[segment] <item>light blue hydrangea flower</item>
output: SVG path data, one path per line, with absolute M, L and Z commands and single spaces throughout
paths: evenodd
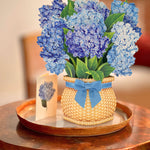
M 111 30 L 111 32 L 115 32 L 114 37 L 113 35 L 112 41 L 114 44 L 120 46 L 124 49 L 126 49 L 133 45 L 135 45 L 135 41 L 136 43 L 139 38 L 139 34 L 133 30 L 133 29 L 130 24 L 126 23 L 128 24 L 124 24 L 124 22 L 117 22 L 113 27 Z
M 111 8 L 112 14 L 119 13 L 125 13 L 124 20 L 125 24 L 126 23 L 132 24 L 131 25 L 136 32 L 139 33 L 140 37 L 142 33 L 141 32 L 141 28 L 137 27 L 136 28 L 138 21 L 138 7 L 137 9 L 134 3 L 130 3 L 124 2 L 117 0 L 113 0 L 115 1 L 111 3 Z
M 92 25 L 93 23 L 97 26 L 99 26 L 99 29 L 102 36 L 103 34 L 106 30 L 107 28 L 104 22 L 104 16 L 103 18 L 102 14 L 99 13 L 92 10 L 87 10 L 83 9 L 82 11 L 77 14 L 74 13 L 71 17 L 68 18 L 67 23 L 68 27 L 73 28 L 76 26 L 83 26 Z
M 81 25 L 75 26 L 74 31 L 75 32 L 69 31 L 68 32 L 66 36 L 66 44 L 68 47 L 68 52 L 73 54 L 74 57 L 80 57 L 78 58 L 88 57 L 90 56 L 91 58 L 95 56 L 95 55 L 99 58 L 103 56 L 103 52 L 104 53 L 106 48 L 107 48 L 110 41 L 109 40 L 107 37 L 104 37 L 100 36 L 101 32 L 100 28 L 94 24 L 90 25 Z
M 110 65 L 115 68 L 114 72 L 117 76 L 122 75 L 131 75 L 132 73 L 130 67 L 134 64 L 135 60 L 136 59 L 132 56 L 138 51 L 138 47 L 135 44 L 139 38 L 139 34 L 134 31 L 130 24 L 125 24 L 122 22 L 117 22 L 113 27 L 111 31 L 111 32 L 115 32 L 114 37 L 113 35 L 112 41 L 114 44 L 111 49 L 108 53 L 107 56 L 107 60 Z
M 41 36 L 38 37 L 38 41 L 36 42 L 41 46 L 39 47 L 43 47 L 42 51 L 41 51 L 40 55 L 48 64 L 46 66 L 47 70 L 52 72 L 53 73 L 54 71 L 57 75 L 62 72 L 62 68 L 63 66 L 65 69 L 64 65 L 65 59 L 68 58 L 66 54 L 63 49 L 64 49 L 64 35 L 63 28 L 67 28 L 66 27 L 65 21 L 61 18 L 59 18 L 55 16 L 54 16 L 51 18 L 51 22 L 44 27 L 42 31 Z M 49 64 L 51 64 L 53 67 L 55 63 L 58 65 L 60 64 L 61 67 L 56 68 L 52 69 L 49 68 Z M 64 59 L 63 63 L 62 64 L 62 59 Z M 59 59 L 60 57 L 60 61 Z
M 56 16 L 60 16 L 60 15 L 62 11 L 65 6 L 65 4 L 61 1 L 63 0 L 55 0 L 52 2 L 52 6 L 48 5 L 43 5 L 40 9 L 39 7 L 40 15 L 39 13 L 40 19 L 38 20 L 42 23 L 40 25 L 43 29 L 44 27 L 44 26 L 48 24 L 48 22 L 52 21 L 51 20 L 51 18 L 54 14 Z
M 68 59 L 68 55 L 63 55 L 57 56 L 59 55 L 54 55 L 53 57 L 49 58 L 45 57 L 44 60 L 47 64 L 46 65 L 46 69 L 52 73 L 54 73 L 58 75 L 63 72 L 64 68 L 65 68 L 66 60 L 64 59 Z
M 124 2 L 122 4 L 122 1 L 116 0 L 113 1 L 115 2 L 112 2 L 111 6 L 111 10 L 113 14 L 116 13 L 125 13 L 124 22 L 127 23 L 131 24 L 132 27 L 136 26 L 138 22 L 138 7 L 137 9 L 134 3 L 130 3 Z
M 80 12 L 84 9 L 89 10 L 93 10 L 102 14 L 104 18 L 104 21 L 109 15 L 110 11 L 103 2 L 99 2 L 98 0 L 87 0 L 89 1 L 85 0 L 76 0 L 75 2 L 75 6 L 74 8 L 76 12 Z
M 55 89 L 53 87 L 53 82 L 44 82 L 44 83 L 40 85 L 39 94 L 39 95 L 42 101 L 43 100 L 49 101 L 52 97 L 54 95 Z
M 107 59 L 108 63 L 112 65 L 111 66 L 115 68 L 116 69 L 112 72 L 117 76 L 122 75 L 126 76 L 124 75 L 131 75 L 132 73 L 131 69 L 129 67 L 134 64 L 135 60 L 134 56 L 133 58 L 133 53 L 122 49 L 121 47 L 113 45 L 112 49 L 108 52 Z

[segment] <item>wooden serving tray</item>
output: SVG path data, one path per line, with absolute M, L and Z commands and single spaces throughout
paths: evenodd
M 126 126 L 129 122 L 132 117 L 132 112 L 128 107 L 123 105 L 119 103 L 117 103 L 117 108 L 114 114 L 114 118 L 113 120 L 102 124 L 89 126 L 78 125 L 67 121 L 63 119 L 63 113 L 61 107 L 60 101 L 58 101 L 58 104 L 56 116 L 52 117 L 48 117 L 44 119 L 37 121 L 35 121 L 35 105 L 36 101 L 34 98 L 33 100 L 29 100 L 25 102 L 18 107 L 16 109 L 17 115 L 21 123 L 26 127 L 34 131 L 47 134 L 49 135 L 66 136 L 89 136 L 102 135 L 112 133 L 120 130 Z

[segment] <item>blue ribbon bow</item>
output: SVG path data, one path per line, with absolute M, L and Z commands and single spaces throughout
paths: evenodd
M 66 82 L 66 86 L 70 88 L 75 88 L 73 89 L 77 90 L 77 92 L 75 98 L 76 102 L 82 107 L 84 108 L 87 94 L 87 90 L 89 90 L 89 95 L 92 108 L 93 108 L 101 101 L 101 97 L 99 93 L 100 90 L 101 92 L 101 89 L 106 88 L 108 88 L 112 86 L 111 82 L 107 83 L 101 83 L 101 81 L 97 81 L 90 83 L 86 83 L 81 80 L 76 79 L 75 83 Z

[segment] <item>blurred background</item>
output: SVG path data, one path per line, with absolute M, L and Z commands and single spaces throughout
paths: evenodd
M 44 67 L 44 62 L 39 56 L 40 48 L 36 43 L 36 39 L 39 34 L 40 36 L 40 28 L 38 19 L 39 19 L 38 15 L 39 13 L 38 9 L 43 5 L 48 5 L 52 2 L 48 0 L 27 0 L 23 1 L 17 0 L 9 1 L 11 0 L 6 0 L 4 1 L 0 0 L 0 51 L 0 105 L 6 104 L 15 101 L 23 100 L 29 98 L 35 97 L 36 82 L 36 78 L 42 73 L 46 71 Z M 141 38 L 137 44 L 140 50 L 136 55 L 136 65 L 132 67 L 133 71 L 133 75 L 129 77 L 117 77 L 113 84 L 118 100 L 126 101 L 150 108 L 150 49 L 150 21 L 149 17 L 150 11 L 150 0 L 129 0 L 129 2 L 134 2 L 139 9 L 139 25 L 142 29 L 143 34 Z M 61 95 L 64 85 L 62 79 L 63 73 L 59 77 L 59 95 Z M 109 8 L 112 0 L 103 0 Z
M 25 71 L 23 51 L 23 47 L 21 41 L 21 39 L 25 36 L 29 34 L 31 34 L 40 30 L 39 23 L 38 19 L 39 19 L 38 15 L 39 13 L 38 8 L 42 6 L 43 4 L 47 4 L 50 2 L 47 0 L 27 0 L 23 1 L 17 0 L 10 1 L 12 0 L 6 0 L 4 1 L 0 0 L 0 34 L 1 32 L 0 41 L 0 94 L 0 104 L 8 103 L 9 102 L 19 100 L 26 98 L 26 90 L 25 75 Z

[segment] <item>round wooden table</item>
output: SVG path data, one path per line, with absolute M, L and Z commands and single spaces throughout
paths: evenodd
M 125 102 L 120 101 L 118 102 L 127 106 L 131 109 L 133 113 L 133 117 L 130 122 L 130 124 L 121 130 L 117 132 L 105 135 L 89 137 L 65 137 L 53 136 L 37 133 L 26 128 L 26 127 L 22 126 L 17 117 L 16 112 L 16 107 L 17 107 L 25 101 L 17 101 L 19 102 L 14 102 L 0 107 L 0 150 L 36 150 L 40 149 L 47 150 L 95 150 L 116 149 L 114 150 L 121 149 L 135 149 L 133 150 L 140 149 L 146 149 L 146 150 L 150 149 L 150 110 L 136 105 Z

